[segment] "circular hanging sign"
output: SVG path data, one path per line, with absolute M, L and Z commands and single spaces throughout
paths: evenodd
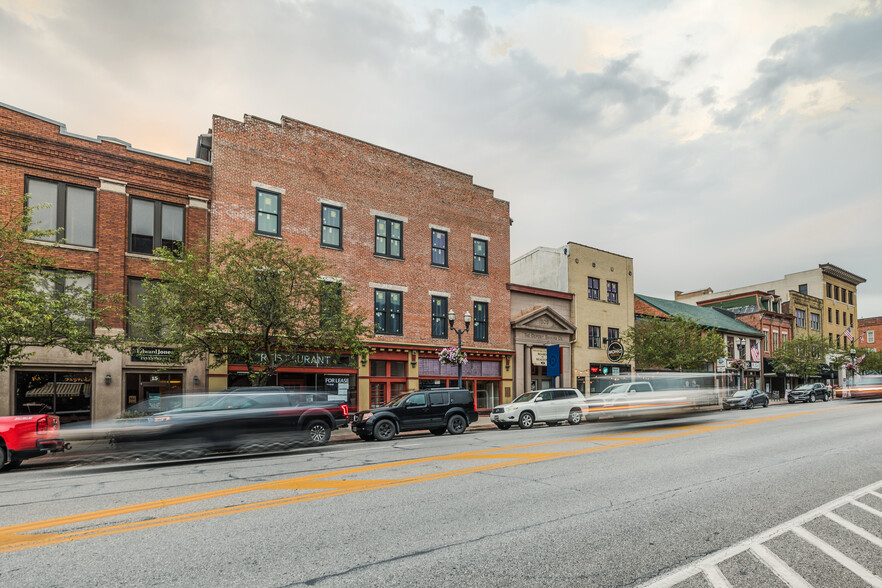
M 609 344 L 607 350 L 607 356 L 609 360 L 615 362 L 619 362 L 623 356 L 624 352 L 623 346 L 620 342 L 616 341 Z

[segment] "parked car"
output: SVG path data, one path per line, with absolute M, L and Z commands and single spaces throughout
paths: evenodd
M 790 391 L 787 396 L 788 402 L 792 404 L 797 401 L 806 402 L 815 402 L 818 398 L 826 402 L 830 399 L 830 394 L 825 385 L 821 383 L 817 383 L 804 384 Z
M 16 468 L 23 460 L 45 454 L 49 452 L 57 452 L 65 450 L 65 443 L 60 437 L 60 422 L 58 416 L 49 414 L 31 414 L 0 417 L 0 470 Z
M 474 399 L 470 391 L 463 389 L 434 389 L 413 392 L 394 398 L 385 405 L 368 410 L 355 413 L 352 418 L 351 430 L 363 440 L 390 441 L 398 433 L 407 431 L 426 430 L 435 435 L 441 435 L 446 431 L 453 435 L 462 434 L 470 424 L 478 420 Z
M 527 392 L 519 396 L 510 403 L 497 406 L 491 412 L 491 420 L 499 429 L 507 430 L 515 423 L 522 429 L 529 429 L 537 422 L 543 422 L 551 426 L 567 421 L 571 424 L 577 424 L 581 422 L 585 398 L 579 390 L 567 388 Z
M 737 390 L 731 397 L 727 398 L 723 401 L 723 409 L 728 410 L 737 408 L 748 409 L 758 406 L 765 408 L 769 406 L 769 398 L 766 393 L 756 389 Z

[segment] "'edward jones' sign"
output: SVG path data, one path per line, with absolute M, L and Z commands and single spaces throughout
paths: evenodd
M 153 347 L 133 347 L 130 360 L 138 362 L 160 362 L 171 356 L 173 349 L 169 348 Z

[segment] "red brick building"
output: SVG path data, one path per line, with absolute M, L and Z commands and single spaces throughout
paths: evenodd
M 882 348 L 882 316 L 876 317 L 862 318 L 858 319 L 857 324 L 858 333 L 854 340 L 855 346 L 861 349 L 866 349 L 876 351 Z
M 304 365 L 284 369 L 277 379 L 278 385 L 349 386 L 350 403 L 362 409 L 374 406 L 405 390 L 456 385 L 456 369 L 437 362 L 440 348 L 457 344 L 457 336 L 447 327 L 447 310 L 456 311 L 456 328 L 462 328 L 464 313 L 471 313 L 472 325 L 461 341 L 470 361 L 463 368 L 464 384 L 474 391 L 479 409 L 489 409 L 512 394 L 509 274 L 509 204 L 494 197 L 492 190 L 476 186 L 468 175 L 286 117 L 277 123 L 246 115 L 242 122 L 215 115 L 211 132 L 200 140 L 205 150 L 210 149 L 212 165 L 212 237 L 255 234 L 287 242 L 334 265 L 333 276 L 356 289 L 355 302 L 374 318 L 374 334 L 369 340 L 369 355 L 332 365 L 319 351 L 305 358 Z M 243 365 L 212 372 L 212 388 L 222 388 L 240 380 Z
M 153 247 L 182 241 L 189 245 L 208 235 L 211 167 L 206 161 L 181 160 L 139 150 L 122 141 L 107 137 L 90 138 L 69 133 L 63 124 L 0 103 L 0 218 L 9 218 L 13 206 L 27 192 L 32 203 L 44 203 L 48 206 L 35 212 L 34 221 L 44 228 L 63 228 L 65 241 L 54 250 L 62 268 L 72 271 L 77 284 L 102 293 L 130 297 L 137 293 L 141 278 L 149 276 Z M 150 395 L 168 391 L 193 389 L 206 374 L 203 361 L 162 371 L 149 358 L 163 350 L 145 346 L 139 354 L 114 354 L 109 362 L 97 362 L 89 355 L 78 356 L 56 348 L 39 348 L 22 366 L 0 373 L 0 414 L 17 414 L 26 410 L 25 404 L 44 403 L 61 416 L 62 422 L 107 418 Z M 118 333 L 127 328 L 121 307 L 110 315 L 109 327 Z M 34 248 L 46 245 L 34 241 Z

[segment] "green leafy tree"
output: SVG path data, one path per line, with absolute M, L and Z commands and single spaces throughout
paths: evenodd
M 623 357 L 625 361 L 635 361 L 638 370 L 664 370 L 693 371 L 706 369 L 706 365 L 725 355 L 725 343 L 721 335 L 703 327 L 690 317 L 683 315 L 676 315 L 668 318 L 650 317 L 641 319 L 632 327 L 627 330 L 622 340 L 625 352 Z
M 56 232 L 31 228 L 32 210 L 24 200 L 10 200 L 8 190 L 0 190 L 0 199 L 10 202 L 10 214 L 0 221 L 0 370 L 19 364 L 34 353 L 34 347 L 47 346 L 61 347 L 78 354 L 91 353 L 97 361 L 111 358 L 105 349 L 118 346 L 121 341 L 120 337 L 107 334 L 94 334 L 93 327 L 100 330 L 106 328 L 104 320 L 105 312 L 113 303 L 113 297 L 97 295 L 84 283 L 83 275 L 59 270 L 52 243 L 45 245 L 32 243 L 52 235 Z
M 129 319 L 142 338 L 170 347 L 174 350 L 162 360 L 171 364 L 184 363 L 207 355 L 213 368 L 230 361 L 246 365 L 251 385 L 264 385 L 279 368 L 296 364 L 298 353 L 318 351 L 335 354 L 350 353 L 353 357 L 365 351 L 361 338 L 370 333 L 364 314 L 350 304 L 351 289 L 340 283 L 323 278 L 331 270 L 322 260 L 275 240 L 251 236 L 242 240 L 232 237 L 190 250 L 157 250 L 154 265 L 159 278 L 144 282 L 144 292 L 139 303 L 129 307 Z
M 865 355 L 863 359 L 858 365 L 860 373 L 882 373 L 882 353 L 870 350 L 858 349 L 857 359 Z
M 772 354 L 771 363 L 776 372 L 780 372 L 796 374 L 804 382 L 811 376 L 818 376 L 825 365 L 836 371 L 851 359 L 843 350 L 832 346 L 821 336 L 809 336 L 807 337 L 798 337 L 782 343 Z

